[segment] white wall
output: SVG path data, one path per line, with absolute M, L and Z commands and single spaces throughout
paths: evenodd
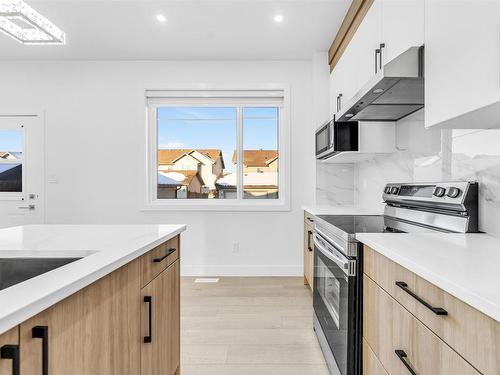
M 52 223 L 187 223 L 189 228 L 183 239 L 182 268 L 184 275 L 302 275 L 302 239 L 303 215 L 299 205 L 312 202 L 314 198 L 314 156 L 311 136 L 314 125 L 312 119 L 312 70 L 310 61 L 228 62 L 50 62 L 0 62 L 0 111 L 15 108 L 43 108 L 46 112 L 47 144 L 47 222 Z M 145 116 L 144 89 L 159 88 L 174 84 L 189 84 L 201 82 L 216 85 L 231 85 L 240 86 L 272 82 L 289 84 L 291 88 L 291 212 L 141 212 L 141 195 L 143 182 L 146 125 Z M 240 252 L 232 253 L 234 241 L 240 242 Z

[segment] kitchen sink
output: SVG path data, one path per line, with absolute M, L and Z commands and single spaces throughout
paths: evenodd
M 60 267 L 80 259 L 82 258 L 0 258 L 0 290 L 4 289 Z

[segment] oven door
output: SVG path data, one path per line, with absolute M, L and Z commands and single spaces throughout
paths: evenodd
M 359 349 L 357 337 L 359 333 L 360 325 L 356 294 L 357 285 L 355 260 L 349 259 L 325 239 L 316 233 L 314 239 L 314 284 L 313 302 L 315 314 L 324 339 L 328 347 L 321 346 L 324 352 L 329 349 L 335 361 L 336 368 L 332 369 L 332 364 L 328 363 L 333 373 L 339 373 L 343 375 L 354 375 L 359 371 Z M 326 352 L 325 358 L 330 355 Z

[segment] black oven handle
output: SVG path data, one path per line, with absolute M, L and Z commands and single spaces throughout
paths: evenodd
M 332 261 L 340 268 L 341 268 L 344 273 L 349 274 L 349 261 L 347 258 L 343 259 L 344 257 L 340 255 L 338 255 L 333 252 L 328 251 L 318 240 L 316 235 L 315 233 L 313 239 L 315 247 L 316 248 L 326 257 Z M 334 248 L 333 251 L 337 252 Z

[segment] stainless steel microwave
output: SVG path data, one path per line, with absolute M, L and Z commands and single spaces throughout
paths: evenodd
M 315 150 L 317 159 L 324 160 L 337 154 L 344 151 L 359 151 L 359 122 L 338 122 L 333 119 L 319 128 L 316 132 Z

